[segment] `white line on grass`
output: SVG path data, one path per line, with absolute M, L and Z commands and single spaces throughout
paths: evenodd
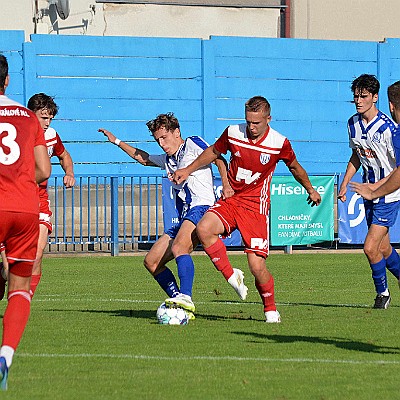
M 345 360 L 323 359 L 299 358 L 269 358 L 222 356 L 192 356 L 188 357 L 182 356 L 159 356 L 120 354 L 90 354 L 86 353 L 78 354 L 54 354 L 40 353 L 36 354 L 30 353 L 18 353 L 18 356 L 22 357 L 37 358 L 97 358 L 116 359 L 149 360 L 185 361 L 191 361 L 195 360 L 202 361 L 223 361 L 254 362 L 271 362 L 294 363 L 313 363 L 336 364 L 382 365 L 385 364 L 400 365 L 400 360 Z
M 70 297 L 58 297 L 56 298 L 36 298 L 34 302 L 61 302 L 65 301 L 72 302 L 104 302 L 108 303 L 112 302 L 123 303 L 152 303 L 159 304 L 161 300 L 125 299 L 111 299 L 89 298 L 80 297 L 75 299 Z M 262 303 L 258 302 L 252 302 L 248 301 L 244 302 L 234 301 L 207 301 L 209 302 L 201 301 L 197 301 L 196 304 L 212 304 L 241 305 L 258 305 Z M 350 307 L 371 308 L 371 305 L 365 304 L 315 304 L 315 306 L 325 306 L 346 307 Z M 284 302 L 280 303 L 275 303 L 279 306 L 314 306 L 312 303 L 308 304 Z

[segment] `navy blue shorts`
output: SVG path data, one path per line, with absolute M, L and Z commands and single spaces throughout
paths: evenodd
M 392 227 L 395 223 L 397 217 L 400 204 L 400 201 L 397 201 L 389 203 L 385 203 L 381 202 L 377 203 L 373 203 L 372 201 L 364 200 L 365 215 L 368 227 L 372 224 L 388 227 Z
M 202 205 L 204 206 L 196 206 L 192 208 L 190 208 L 184 216 L 177 224 L 173 226 L 165 232 L 165 233 L 173 239 L 174 238 L 175 238 L 184 220 L 188 220 L 191 221 L 194 225 L 198 225 L 197 224 L 206 212 L 210 206 Z

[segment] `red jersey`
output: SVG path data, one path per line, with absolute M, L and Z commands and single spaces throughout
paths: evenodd
M 235 192 L 234 198 L 244 207 L 261 214 L 267 215 L 269 210 L 270 198 L 270 185 L 273 173 L 277 164 L 280 160 L 284 161 L 286 165 L 290 165 L 295 159 L 295 154 L 288 139 L 273 129 L 269 127 L 263 136 L 255 143 L 248 138 L 247 129 L 247 124 L 230 125 L 213 145 L 218 152 L 226 154 L 228 150 L 231 154 L 228 174 L 228 178 L 231 186 Z
M 7 211 L 23 212 L 39 214 L 39 203 L 37 189 L 37 184 L 35 178 L 35 166 L 34 147 L 40 145 L 45 145 L 43 131 L 35 114 L 31 111 L 17 102 L 13 101 L 4 95 L 0 94 L 0 210 Z
M 48 154 L 50 158 L 53 156 L 60 156 L 65 150 L 64 146 L 61 139 L 58 134 L 53 128 L 49 127 L 44 133 Z M 47 199 L 48 197 L 47 190 L 47 186 L 48 182 L 47 180 L 39 184 L 39 195 L 40 199 Z

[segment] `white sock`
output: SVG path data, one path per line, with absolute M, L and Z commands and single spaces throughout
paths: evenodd
M 9 346 L 8 346 L 5 345 L 0 348 L 0 357 L 4 357 L 8 368 L 11 366 L 13 357 L 15 350 Z

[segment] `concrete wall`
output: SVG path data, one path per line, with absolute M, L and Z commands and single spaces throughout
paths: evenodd
M 279 37 L 279 21 L 280 13 L 279 8 L 250 8 L 181 6 L 149 4 L 139 4 L 135 5 L 125 4 L 97 3 L 93 0 L 70 0 L 70 14 L 67 19 L 63 20 L 58 16 L 54 5 L 50 5 L 48 0 L 38 0 L 38 12 L 35 19 L 35 0 L 18 0 L 14 2 L 3 0 L 1 5 L 0 24 L 2 30 L 24 30 L 27 41 L 32 33 L 47 34 L 75 35 L 118 36 L 140 36 L 206 38 L 212 35 Z
M 295 38 L 318 39 L 345 40 L 382 41 L 386 38 L 393 38 L 400 37 L 400 5 L 399 0 L 291 0 L 291 37 Z
M 0 26 L 2 30 L 24 30 L 27 41 L 31 33 L 70 35 L 153 36 L 207 38 L 212 35 L 225 36 L 280 37 L 280 8 L 251 8 L 182 6 L 155 4 L 141 4 L 133 5 L 125 4 L 97 3 L 93 0 L 70 0 L 70 16 L 64 21 L 57 16 L 54 5 L 49 6 L 49 0 L 37 0 L 39 11 L 35 19 L 35 0 L 24 0 L 10 1 L 2 0 L 0 18 Z M 342 40 L 381 41 L 387 38 L 400 37 L 400 6 L 397 0 L 315 0 L 290 0 L 290 26 L 291 38 Z M 250 4 L 243 0 L 244 5 Z

